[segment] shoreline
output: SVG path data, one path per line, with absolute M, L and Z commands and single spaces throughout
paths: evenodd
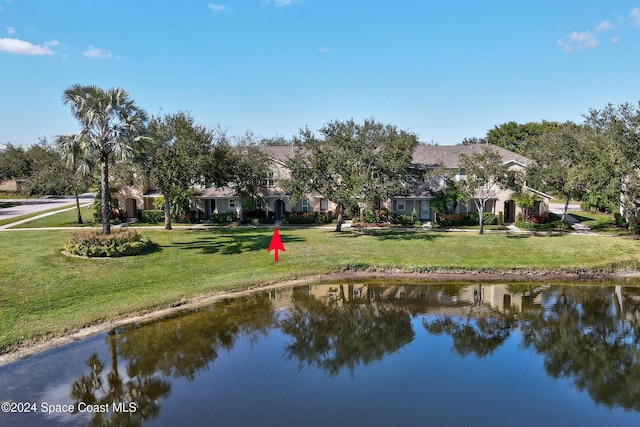
M 111 329 L 127 324 L 152 321 L 164 318 L 181 311 L 187 311 L 215 303 L 221 300 L 240 297 L 257 292 L 310 283 L 318 283 L 335 280 L 368 279 L 391 279 L 416 280 L 425 285 L 435 282 L 473 282 L 484 281 L 494 283 L 504 281 L 513 282 L 540 281 L 544 280 L 555 281 L 614 280 L 640 278 L 640 272 L 625 272 L 606 274 L 580 274 L 535 272 L 505 273 L 496 272 L 488 273 L 482 272 L 476 273 L 470 272 L 448 272 L 444 273 L 432 272 L 423 273 L 386 270 L 350 271 L 321 275 L 317 275 L 274 283 L 266 283 L 248 288 L 200 295 L 181 302 L 175 303 L 165 308 L 141 312 L 127 316 L 123 318 L 86 327 L 69 333 L 38 341 L 21 345 L 5 353 L 0 354 L 0 367 L 40 353 L 61 346 L 98 334 L 106 332 Z

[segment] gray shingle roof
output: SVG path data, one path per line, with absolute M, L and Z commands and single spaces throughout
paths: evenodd
M 497 146 L 488 144 L 470 144 L 468 145 L 438 146 L 428 145 L 420 145 L 414 150 L 412 164 L 415 166 L 426 167 L 435 166 L 441 163 L 445 168 L 449 168 L 453 169 L 458 168 L 458 155 L 462 153 L 469 154 L 481 152 L 485 146 L 497 152 L 502 158 L 504 163 L 515 162 L 524 165 L 529 165 L 531 160 L 523 156 Z
M 514 162 L 524 165 L 529 165 L 532 161 L 526 157 L 513 152 L 498 146 L 487 144 L 475 144 L 445 146 L 423 145 L 419 145 L 414 149 L 412 164 L 416 166 L 426 167 L 433 166 L 441 163 L 445 168 L 458 168 L 458 155 L 462 153 L 469 154 L 481 152 L 484 147 L 488 147 L 497 152 L 502 158 L 505 163 Z M 263 146 L 261 148 L 268 156 L 277 161 L 284 163 L 295 154 L 296 147 L 292 145 L 287 146 Z

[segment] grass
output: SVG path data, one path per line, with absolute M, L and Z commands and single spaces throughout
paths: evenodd
M 339 233 L 321 229 L 280 229 L 286 250 L 275 264 L 273 254 L 266 251 L 272 235 L 271 229 L 214 229 L 207 230 L 144 230 L 158 246 L 155 250 L 141 256 L 113 259 L 84 259 L 65 256 L 59 251 L 72 232 L 63 230 L 30 232 L 4 231 L 0 240 L 0 252 L 3 258 L 0 268 L 0 354 L 25 343 L 67 333 L 85 326 L 171 305 L 199 295 L 245 288 L 284 280 L 355 269 L 399 269 L 409 271 L 441 270 L 470 271 L 528 270 L 547 271 L 610 271 L 613 265 L 634 267 L 639 260 L 640 241 L 628 238 L 571 235 L 538 237 L 502 234 L 479 235 L 470 233 L 385 230 L 350 230 Z
M 0 226 L 8 224 L 22 220 L 32 218 L 39 215 L 46 213 L 59 211 L 70 207 L 74 207 L 76 205 L 74 204 L 64 206 L 50 209 L 36 212 L 15 217 L 6 219 L 0 220 Z
M 447 230 L 451 229 L 470 230 L 479 230 L 479 225 L 470 226 L 466 225 L 467 226 L 449 226 L 451 227 L 441 226 L 435 227 L 436 229 Z M 510 229 L 506 226 L 502 225 L 484 225 L 484 230 L 499 230 L 504 231 Z
M 567 201 L 564 199 L 559 199 L 555 198 L 557 199 L 551 199 L 550 202 L 551 203 L 563 204 Z M 570 200 L 569 204 L 575 204 L 580 205 L 581 201 L 577 200 Z
M 612 214 L 596 213 L 583 211 L 575 212 L 572 211 L 568 213 L 596 233 L 604 234 L 627 235 L 633 234 L 631 231 L 618 228 L 614 223 L 614 218 Z
M 20 224 L 9 228 L 32 228 L 55 227 L 72 227 L 70 226 L 80 227 L 97 226 L 93 222 L 93 217 L 94 209 L 86 206 L 81 206 L 81 213 L 84 224 L 78 224 L 77 219 L 77 211 L 74 205 L 74 209 L 67 210 L 44 217 L 35 219 L 22 224 Z
M 26 199 L 37 198 L 40 196 L 27 196 L 16 194 L 4 194 L 0 193 L 0 200 L 7 199 Z

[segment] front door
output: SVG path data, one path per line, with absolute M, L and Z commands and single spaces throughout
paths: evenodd
M 285 204 L 283 200 L 276 200 L 274 207 L 275 207 L 275 211 L 276 219 L 280 219 L 284 217 L 285 208 Z
M 504 216 L 504 221 L 508 223 L 515 222 L 515 201 L 511 200 L 507 201 L 505 201 Z
M 420 202 L 420 210 L 419 219 L 422 221 L 430 220 L 431 219 L 430 210 L 430 203 L 428 200 L 424 200 Z

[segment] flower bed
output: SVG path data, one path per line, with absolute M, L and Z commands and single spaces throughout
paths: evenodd
M 136 231 L 119 231 L 109 235 L 105 235 L 99 232 L 83 230 L 74 232 L 70 239 L 65 243 L 65 250 L 70 253 L 76 255 L 90 257 L 116 257 L 137 255 L 151 248 L 152 243 L 148 236 L 141 234 Z

